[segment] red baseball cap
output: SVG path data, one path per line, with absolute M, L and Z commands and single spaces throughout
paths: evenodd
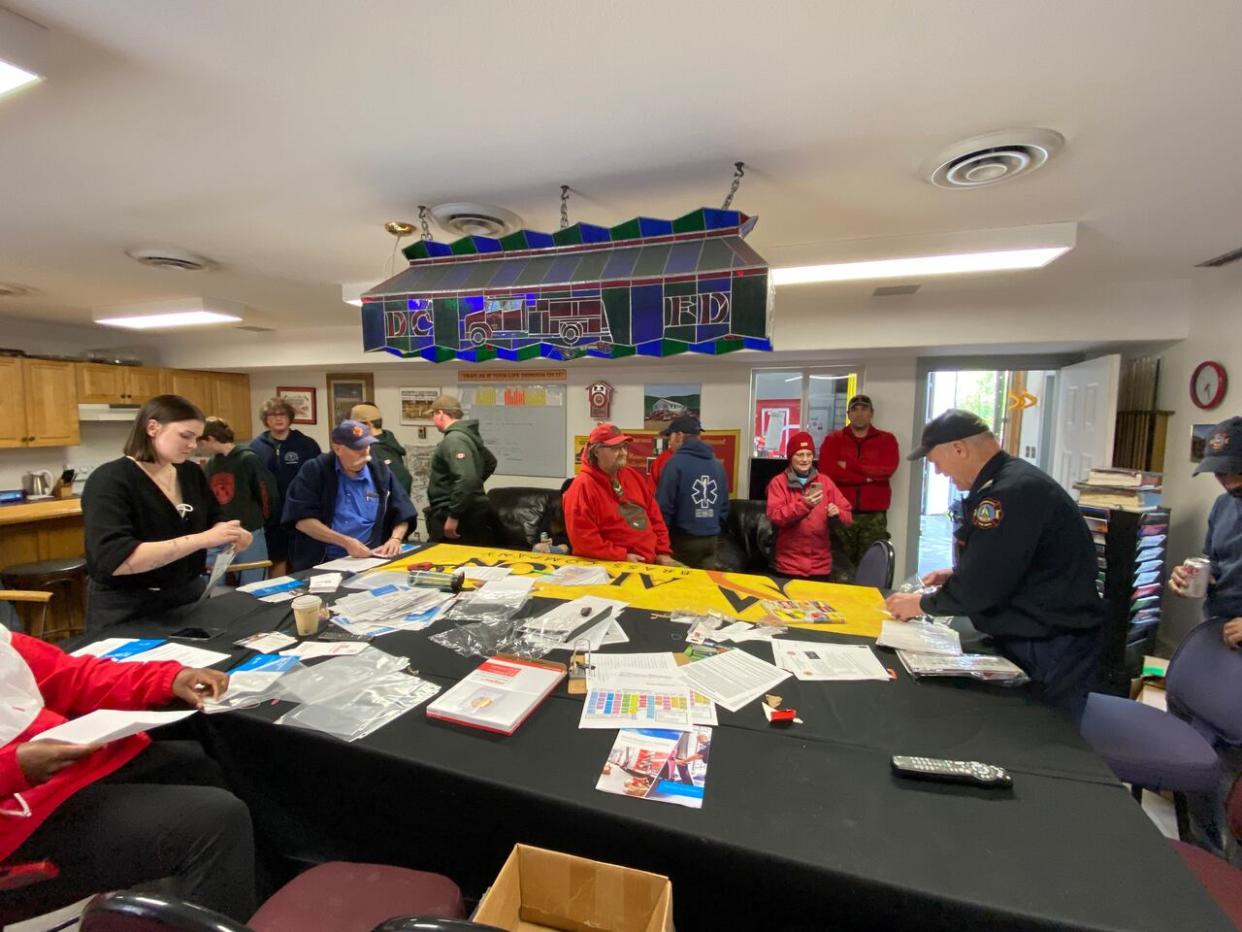
M 804 450 L 808 450 L 815 454 L 815 447 L 813 439 L 809 433 L 804 431 L 800 431 L 791 435 L 787 443 L 786 452 L 786 456 L 790 458 L 795 454 Z
M 588 445 L 601 444 L 607 446 L 615 446 L 626 443 L 632 442 L 634 438 L 621 432 L 613 423 L 605 422 L 596 426 L 588 436 Z

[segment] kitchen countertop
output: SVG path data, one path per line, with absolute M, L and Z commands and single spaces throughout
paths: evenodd
M 81 501 L 79 495 L 64 499 L 57 498 L 12 504 L 0 505 L 0 526 L 27 523 L 60 518 L 80 516 L 82 512 Z

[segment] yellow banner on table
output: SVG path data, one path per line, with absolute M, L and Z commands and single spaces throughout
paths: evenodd
M 882 620 L 889 618 L 879 590 L 867 587 L 792 580 L 781 585 L 763 576 L 634 563 L 594 561 L 576 557 L 439 543 L 394 563 L 387 568 L 395 570 L 417 563 L 431 563 L 438 570 L 450 570 L 461 565 L 508 566 L 515 575 L 543 575 L 567 565 L 599 565 L 607 571 L 611 581 L 606 585 L 562 587 L 546 583 L 537 584 L 536 595 L 570 600 L 587 594 L 622 600 L 635 607 L 659 612 L 684 610 L 702 612 L 713 610 L 747 621 L 759 621 L 768 617 L 762 601 L 790 599 L 826 602 L 845 619 L 842 623 L 791 626 L 873 638 L 879 635 Z

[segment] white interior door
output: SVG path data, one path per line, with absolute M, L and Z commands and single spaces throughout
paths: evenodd
M 1120 364 L 1120 356 L 1115 354 L 1100 357 L 1061 369 L 1052 460 L 1055 479 L 1073 495 L 1073 484 L 1085 478 L 1089 469 L 1112 466 Z

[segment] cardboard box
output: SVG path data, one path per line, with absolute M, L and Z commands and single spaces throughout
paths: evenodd
M 671 883 L 668 877 L 520 844 L 512 851 L 492 885 L 482 899 L 473 920 L 517 932 L 535 932 L 539 930 L 566 930 L 570 932 L 673 932 Z

